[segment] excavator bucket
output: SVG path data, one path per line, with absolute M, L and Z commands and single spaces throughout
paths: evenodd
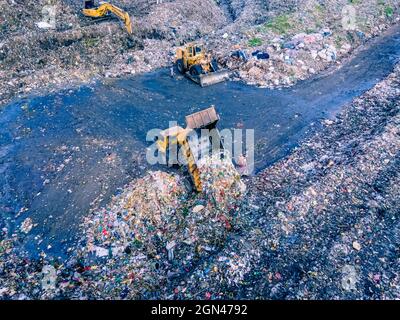
M 205 74 L 201 74 L 199 77 L 199 84 L 203 87 L 211 85 L 225 81 L 229 79 L 229 71 L 227 70 L 221 70 L 217 71 Z
M 211 107 L 203 110 L 192 114 L 185 117 L 187 128 L 194 129 L 211 128 L 209 129 L 214 128 L 219 119 L 219 117 L 214 107 L 213 106 Z

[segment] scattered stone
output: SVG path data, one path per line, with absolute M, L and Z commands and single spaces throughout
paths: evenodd
M 354 249 L 358 251 L 361 250 L 361 245 L 358 243 L 360 242 L 354 241 L 353 244 L 352 243 Z
M 21 232 L 26 233 L 26 234 L 30 232 L 33 227 L 33 223 L 31 218 L 26 218 L 23 222 L 20 227 Z

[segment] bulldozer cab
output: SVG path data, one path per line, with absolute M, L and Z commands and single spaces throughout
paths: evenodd
M 187 50 L 189 57 L 193 57 L 204 54 L 203 53 L 203 48 L 201 46 L 197 45 L 192 45 L 187 48 Z
M 183 59 L 185 64 L 186 64 L 188 59 L 193 60 L 193 58 L 200 58 L 204 56 L 204 51 L 201 45 L 190 44 L 185 47 L 177 49 L 177 59 Z

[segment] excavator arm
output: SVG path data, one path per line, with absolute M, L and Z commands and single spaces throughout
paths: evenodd
M 125 25 L 126 29 L 129 34 L 132 34 L 132 23 L 129 14 L 120 8 L 116 6 L 109 3 L 102 3 L 101 5 L 96 8 L 93 8 L 83 9 L 82 13 L 86 16 L 94 18 L 104 17 L 106 14 L 110 12 L 117 16 L 120 20 L 122 20 Z

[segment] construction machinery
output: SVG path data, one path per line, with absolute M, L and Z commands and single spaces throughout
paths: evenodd
M 183 47 L 179 47 L 176 52 L 176 64 L 179 71 L 195 82 L 201 85 L 202 87 L 214 84 L 227 80 L 229 77 L 229 72 L 226 70 L 220 70 L 218 66 L 217 61 L 208 54 L 200 44 L 190 43 Z
M 198 192 L 202 192 L 202 186 L 198 164 L 201 160 L 203 156 L 209 154 L 211 145 L 213 152 L 223 150 L 223 144 L 219 132 L 216 127 L 219 117 L 214 107 L 212 106 L 209 108 L 186 116 L 186 129 L 179 126 L 171 127 L 165 130 L 161 131 L 157 142 L 157 150 L 167 157 L 167 156 L 173 146 L 177 147 L 176 151 L 181 153 L 184 158 L 186 164 L 194 186 Z M 205 136 L 201 129 L 208 129 L 211 134 Z M 196 134 L 195 144 L 190 139 L 191 135 Z M 167 161 L 167 163 L 171 163 L 171 161 Z
M 100 1 L 98 6 L 95 5 L 94 0 L 84 0 L 84 8 L 82 12 L 85 16 L 97 19 L 103 18 L 109 16 L 111 13 L 115 15 L 123 22 L 128 33 L 132 35 L 132 23 L 129 14 L 125 11 L 118 7 L 110 3 L 106 2 Z

